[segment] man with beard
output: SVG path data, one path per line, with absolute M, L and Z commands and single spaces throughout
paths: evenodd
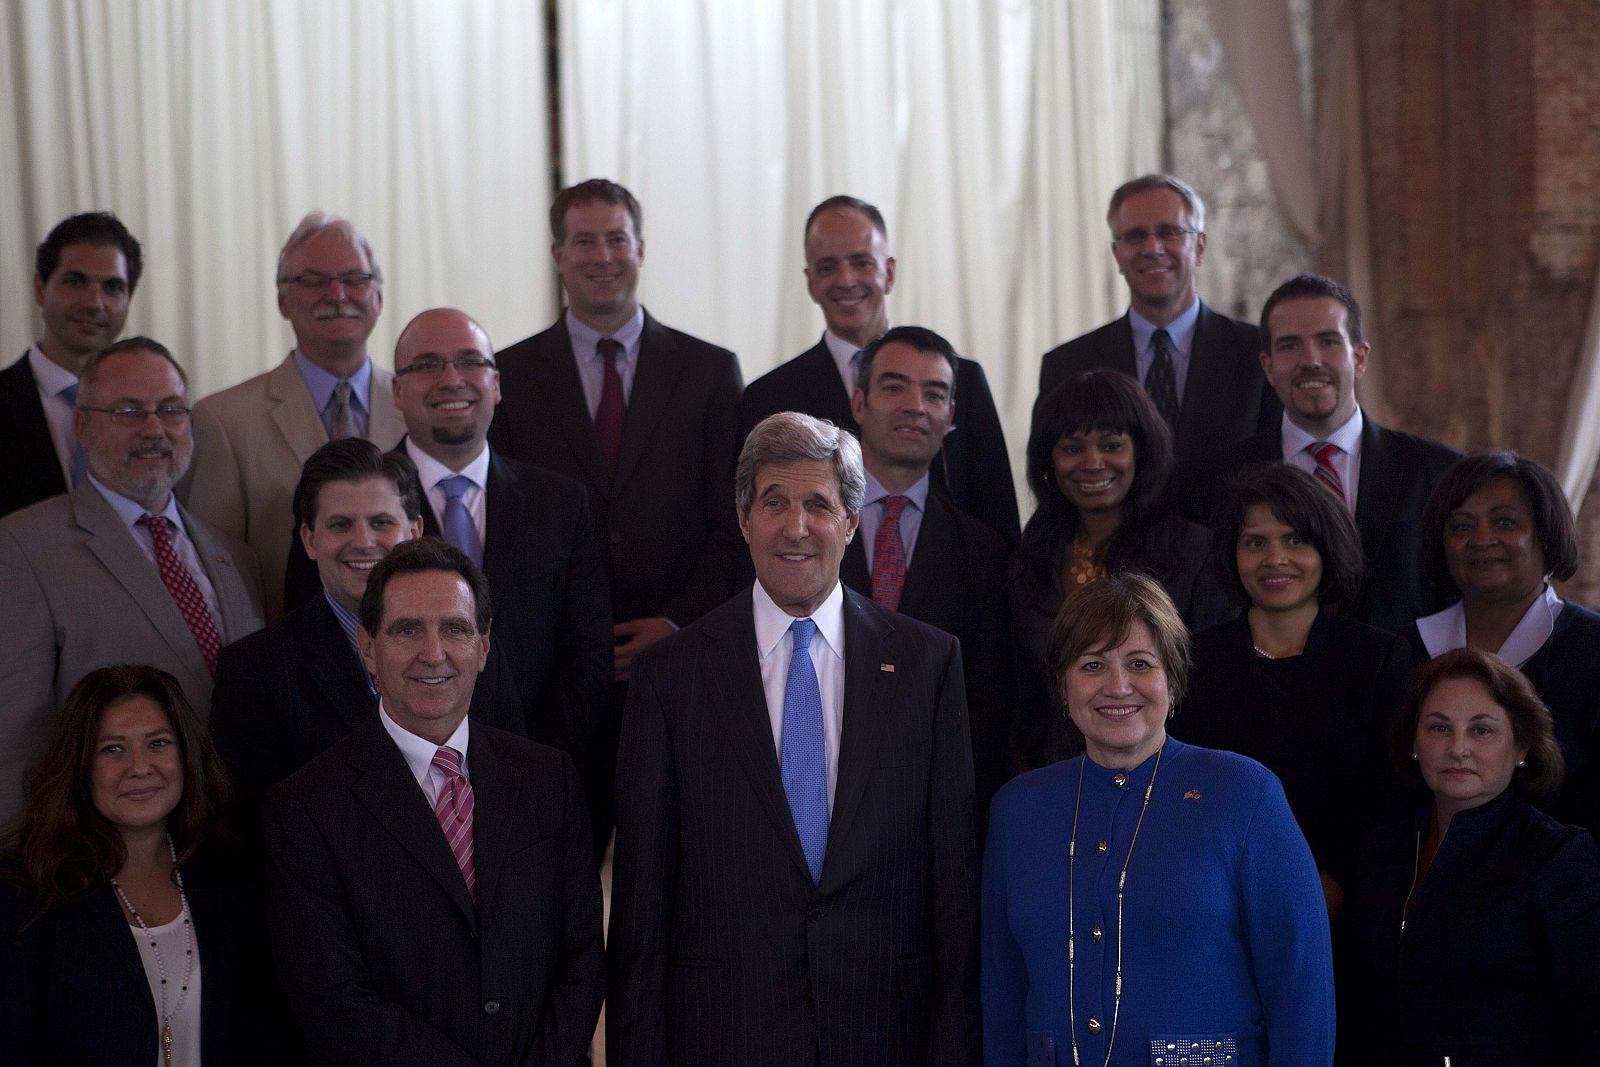
M 74 431 L 87 456 L 87 475 L 75 489 L 0 519 L 0 604 L 6 605 L 9 648 L 0 665 L 0 691 L 6 692 L 7 712 L 0 720 L 0 822 L 16 811 L 21 770 L 32 756 L 42 727 L 81 676 L 98 667 L 127 662 L 147 663 L 172 673 L 196 708 L 208 707 L 217 655 L 222 645 L 262 627 L 259 569 L 250 549 L 196 519 L 177 504 L 171 489 L 188 468 L 193 449 L 185 375 L 163 344 L 138 336 L 119 342 L 90 358 L 81 373 Z
M 292 324 L 296 346 L 278 367 L 199 401 L 194 408 L 194 437 L 200 459 L 185 490 L 185 502 L 201 518 L 252 547 L 262 562 L 268 621 L 274 621 L 284 613 L 284 577 L 289 548 L 296 535 L 291 505 L 297 474 L 313 452 L 327 441 L 350 436 L 363 437 L 386 449 L 396 444 L 405 429 L 391 398 L 392 375 L 372 364 L 366 345 L 382 307 L 382 271 L 366 238 L 348 221 L 317 211 L 307 215 L 287 240 L 278 260 L 277 283 L 279 313 Z
M 113 214 L 94 212 L 70 216 L 55 226 L 37 248 L 33 289 L 43 323 L 43 332 L 22 358 L 0 373 L 0 453 L 8 457 L 7 477 L 0 482 L 0 516 L 71 489 L 82 481 L 87 466 L 73 429 L 78 376 L 85 361 L 111 343 L 120 334 L 142 271 L 141 245 Z

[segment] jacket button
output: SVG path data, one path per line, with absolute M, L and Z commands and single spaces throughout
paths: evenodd
M 1087 1024 L 1087 1028 L 1090 1034 L 1096 1035 L 1100 1033 L 1101 1029 L 1101 1024 L 1096 1018 L 1090 1018 Z
M 609 536 L 611 544 L 620 544 L 622 541 L 622 533 L 618 530 L 612 529 Z
M 485 1002 L 483 1006 L 484 1012 L 489 1015 L 494 1015 L 498 1013 L 500 1009 L 499 1001 L 491 999 Z
M 1091 936 L 1093 941 L 1098 943 L 1102 938 L 1103 934 L 1102 927 L 1096 926 L 1091 929 Z
M 1119 788 L 1125 785 L 1127 779 L 1125 774 L 1119 771 L 1112 779 L 1115 786 Z
M 807 918 L 807 922 L 818 922 L 825 918 L 828 913 L 826 907 L 816 907 L 809 912 Z
M 1096 845 L 1097 852 L 1104 855 L 1108 849 L 1108 841 L 1102 840 Z

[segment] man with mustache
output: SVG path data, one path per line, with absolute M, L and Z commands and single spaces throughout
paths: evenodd
M 1306 273 L 1281 284 L 1267 300 L 1262 313 L 1260 365 L 1284 408 L 1280 424 L 1221 453 L 1202 483 L 1207 513 L 1219 504 L 1227 476 L 1252 464 L 1285 462 L 1310 472 L 1351 510 L 1361 535 L 1366 567 L 1364 580 L 1353 602 L 1341 605 L 1341 613 L 1394 633 L 1403 632 L 1413 620 L 1443 608 L 1452 597 L 1429 579 L 1421 563 L 1420 540 L 1440 537 L 1440 530 L 1421 530 L 1420 517 L 1429 492 L 1459 454 L 1442 444 L 1382 427 L 1360 409 L 1354 387 L 1366 370 L 1371 346 L 1363 339 L 1360 307 L 1349 291 L 1334 279 Z
M 200 516 L 223 531 L 250 544 L 262 561 L 268 621 L 275 621 L 285 611 L 284 580 L 290 545 L 296 536 L 290 505 L 298 471 L 314 451 L 327 441 L 350 436 L 365 437 L 387 450 L 400 440 L 405 428 L 392 400 L 392 375 L 371 363 L 366 344 L 381 311 L 383 274 L 368 241 L 350 222 L 315 210 L 302 219 L 280 252 L 276 278 L 279 311 L 294 329 L 295 347 L 278 367 L 197 402 L 194 412 L 194 437 L 200 459 L 186 488 L 185 502 Z
M 6 714 L 0 718 L 0 822 L 7 821 L 17 808 L 21 771 L 33 754 L 43 726 L 83 675 L 102 666 L 131 662 L 150 664 L 172 673 L 197 709 L 209 706 L 217 655 L 222 645 L 262 626 L 259 570 L 252 550 L 207 525 L 178 505 L 171 489 L 188 467 L 193 452 L 185 375 L 163 344 L 138 336 L 114 344 L 87 360 L 80 377 L 73 427 L 86 455 L 87 474 L 76 489 L 0 518 L 0 602 L 6 609 L 7 653 L 0 661 L 0 691 L 6 692 Z
M 1092 369 L 1114 369 L 1135 377 L 1150 395 L 1173 430 L 1175 454 L 1181 467 L 1206 463 L 1217 450 L 1275 426 L 1279 408 L 1255 358 L 1260 348 L 1255 326 L 1219 313 L 1198 299 L 1197 276 L 1206 248 L 1204 204 L 1190 185 L 1168 174 L 1149 174 L 1127 181 L 1113 193 L 1107 215 L 1113 255 L 1129 290 L 1130 308 L 1125 316 L 1051 350 L 1042 358 L 1039 387 L 1041 399 L 1069 378 Z
M 87 465 L 73 429 L 78 376 L 85 361 L 114 341 L 121 332 L 142 270 L 142 246 L 112 213 L 92 212 L 71 216 L 56 225 L 37 248 L 33 288 L 43 324 L 42 334 L 21 359 L 0 373 L 0 453 L 8 457 L 7 475 L 0 483 L 0 516 L 68 490 L 82 482 Z

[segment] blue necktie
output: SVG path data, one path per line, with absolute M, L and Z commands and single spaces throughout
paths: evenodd
M 463 499 L 463 495 L 474 486 L 473 481 L 462 474 L 440 480 L 436 485 L 446 495 L 446 504 L 441 523 L 445 540 L 462 551 L 481 567 L 483 552 L 482 543 L 472 516 Z
M 70 488 L 74 488 L 82 482 L 87 470 L 87 457 L 82 445 L 74 438 L 70 463 Z M 74 408 L 78 391 L 78 383 L 74 382 L 60 390 L 57 395 Z
M 789 628 L 793 638 L 793 653 L 787 673 L 783 711 L 781 757 L 783 785 L 813 880 L 819 882 L 825 853 L 828 829 L 827 776 L 821 693 L 808 647 L 817 625 L 810 619 L 796 619 Z

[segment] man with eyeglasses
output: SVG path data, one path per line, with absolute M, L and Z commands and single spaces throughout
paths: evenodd
M 276 277 L 279 311 L 294 329 L 295 347 L 278 367 L 198 401 L 194 413 L 194 436 L 199 460 L 184 491 L 186 505 L 219 529 L 250 544 L 261 559 L 268 620 L 276 621 L 286 609 L 284 583 L 290 547 L 297 537 L 292 514 L 293 489 L 304 462 L 326 441 L 352 436 L 367 438 L 386 450 L 396 445 L 405 429 L 392 398 L 392 376 L 372 363 L 366 345 L 382 307 L 382 272 L 368 241 L 350 221 L 315 210 L 303 218 L 281 250 Z
M 7 474 L 0 482 L 0 516 L 68 490 L 83 481 L 86 460 L 73 431 L 78 375 L 85 361 L 114 341 L 122 330 L 142 269 L 142 246 L 117 217 L 104 211 L 74 215 L 55 225 L 36 250 L 33 292 L 41 313 L 42 332 L 23 357 L 0 373 L 0 453 L 7 457 Z
M 1176 458 L 1183 467 L 1204 462 L 1219 449 L 1277 425 L 1281 409 L 1260 369 L 1258 328 L 1215 311 L 1197 298 L 1197 276 L 1206 248 L 1203 201 L 1188 184 L 1169 174 L 1147 174 L 1124 183 L 1113 193 L 1108 214 L 1112 253 L 1129 290 L 1130 310 L 1123 317 L 1045 353 L 1040 369 L 1040 399 L 1070 378 L 1092 369 L 1115 369 L 1138 379 L 1173 429 Z
M 167 349 L 153 340 L 137 336 L 117 343 L 89 358 L 80 375 L 74 431 L 86 454 L 86 476 L 76 489 L 0 518 L 0 602 L 6 609 L 7 652 L 0 660 L 0 692 L 5 693 L 6 713 L 0 717 L 0 823 L 17 810 L 22 769 L 34 754 L 45 724 L 83 674 L 102 666 L 132 662 L 150 664 L 172 673 L 195 708 L 208 708 L 220 646 L 262 627 L 259 569 L 251 549 L 207 525 L 178 505 L 171 489 L 188 467 L 192 451 L 186 377 Z

